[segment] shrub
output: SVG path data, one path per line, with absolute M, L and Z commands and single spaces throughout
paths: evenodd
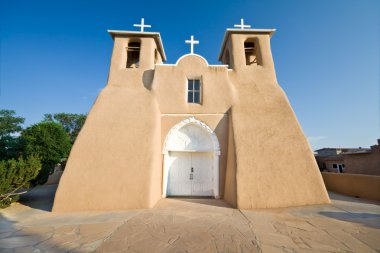
M 41 164 L 40 159 L 36 156 L 30 156 L 26 159 L 20 158 L 17 160 L 13 159 L 9 160 L 0 161 L 0 209 L 9 206 L 13 202 L 18 200 L 21 188 L 22 189 L 30 187 L 30 181 L 34 179 L 38 174 L 41 168 Z
M 25 119 L 21 117 L 16 116 L 16 112 L 13 110 L 8 110 L 0 109 L 0 160 L 8 160 L 14 158 L 18 158 L 21 152 L 19 140 L 17 136 L 22 129 L 22 125 Z
M 60 113 L 55 113 L 57 114 L 45 114 L 44 117 L 44 121 L 60 123 L 68 134 L 70 138 L 72 144 L 74 143 L 79 133 L 85 122 L 87 116 L 84 114 L 61 113 Z
M 24 149 L 24 154 L 27 156 L 32 155 L 36 155 L 41 158 L 42 168 L 35 180 L 32 181 L 33 184 L 43 184 L 47 182 L 48 177 L 54 170 L 55 165 L 60 162 L 62 158 L 66 158 L 71 148 L 71 145 L 69 136 L 66 132 L 61 124 L 53 122 L 42 122 L 29 127 L 22 132 L 21 137 Z

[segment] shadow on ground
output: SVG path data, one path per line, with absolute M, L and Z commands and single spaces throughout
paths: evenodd
M 380 214 L 368 213 L 360 213 L 342 212 L 322 211 L 323 212 L 319 212 L 319 214 L 324 216 L 338 220 L 351 222 L 361 224 L 365 226 L 380 229 Z
M 57 189 L 58 185 L 46 185 L 42 187 L 37 187 L 30 189 L 27 193 L 20 196 L 20 200 L 18 201 L 23 205 L 31 207 L 29 208 L 37 209 L 50 212 L 52 211 L 52 209 L 54 201 L 55 193 Z
M 364 199 L 359 197 L 344 195 L 337 193 L 329 191 L 329 196 L 331 200 L 346 201 L 348 201 L 352 203 L 366 203 L 371 204 L 380 205 L 380 202 L 375 200 Z
M 4 216 L 1 212 L 0 215 L 0 252 L 64 252 L 69 252 L 63 245 L 58 245 L 58 243 L 52 243 L 48 240 L 54 236 L 52 232 L 53 228 L 49 227 L 38 228 L 30 227 L 24 227 L 19 225 L 17 221 L 13 221 Z M 43 230 L 46 232 L 42 234 L 40 232 Z
M 223 200 L 210 198 L 208 197 L 171 197 L 167 199 L 174 199 L 174 200 L 186 202 L 212 206 L 230 208 L 234 208 L 227 203 Z

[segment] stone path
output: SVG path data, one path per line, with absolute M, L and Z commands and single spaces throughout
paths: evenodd
M 260 252 L 256 236 L 252 230 L 248 220 L 243 216 L 239 210 L 230 208 L 227 204 L 220 200 L 200 199 L 195 200 L 187 199 L 161 199 L 154 209 L 144 211 L 137 216 L 129 220 L 115 231 L 111 237 L 107 240 L 98 248 L 97 252 L 164 252 L 166 253 L 177 252 Z
M 380 252 L 380 208 L 379 203 L 365 201 L 330 193 L 332 204 L 281 209 L 267 211 L 263 210 L 256 210 L 242 211 L 255 229 L 256 234 L 259 239 L 259 243 L 260 247 L 263 252 L 356 252 L 360 253 L 369 252 Z
M 161 199 L 154 209 L 113 212 L 95 212 L 60 214 L 50 212 L 56 186 L 45 186 L 34 189 L 23 198 L 22 202 L 0 211 L 0 252 L 26 252 L 30 253 L 55 252 L 171 252 L 380 252 L 380 206 L 378 202 L 371 202 L 330 193 L 333 204 L 302 207 L 265 210 L 239 210 L 231 208 L 222 200 L 200 199 Z

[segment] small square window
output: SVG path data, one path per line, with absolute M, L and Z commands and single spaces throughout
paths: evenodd
M 188 103 L 196 103 L 200 104 L 201 102 L 201 83 L 199 79 L 189 79 L 188 82 L 188 95 L 187 100 L 188 98 Z
M 337 164 L 333 164 L 333 168 L 337 168 Z

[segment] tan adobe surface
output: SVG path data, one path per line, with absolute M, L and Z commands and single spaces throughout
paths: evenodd
M 270 46 L 270 36 L 272 32 L 229 31 L 221 57 L 223 63 L 230 65 L 210 65 L 199 55 L 185 55 L 175 64 L 162 64 L 163 55 L 157 43 L 157 36 L 146 34 L 138 38 L 141 43 L 139 68 L 125 68 L 127 42 L 136 40 L 136 34 L 120 33 L 113 33 L 114 41 L 108 84 L 100 93 L 93 106 L 72 150 L 55 198 L 53 210 L 60 212 L 94 210 L 110 210 L 144 208 L 152 208 L 163 195 L 164 146 L 165 138 L 172 127 L 187 118 L 193 117 L 207 125 L 216 135 L 220 144 L 219 169 L 219 187 L 220 197 L 235 207 L 245 209 L 282 207 L 329 203 L 329 199 L 313 154 L 286 96 L 277 82 Z M 187 104 L 187 78 L 199 78 L 202 83 L 202 104 Z M 257 56 L 259 64 L 245 66 L 244 41 L 253 39 L 258 47 Z

